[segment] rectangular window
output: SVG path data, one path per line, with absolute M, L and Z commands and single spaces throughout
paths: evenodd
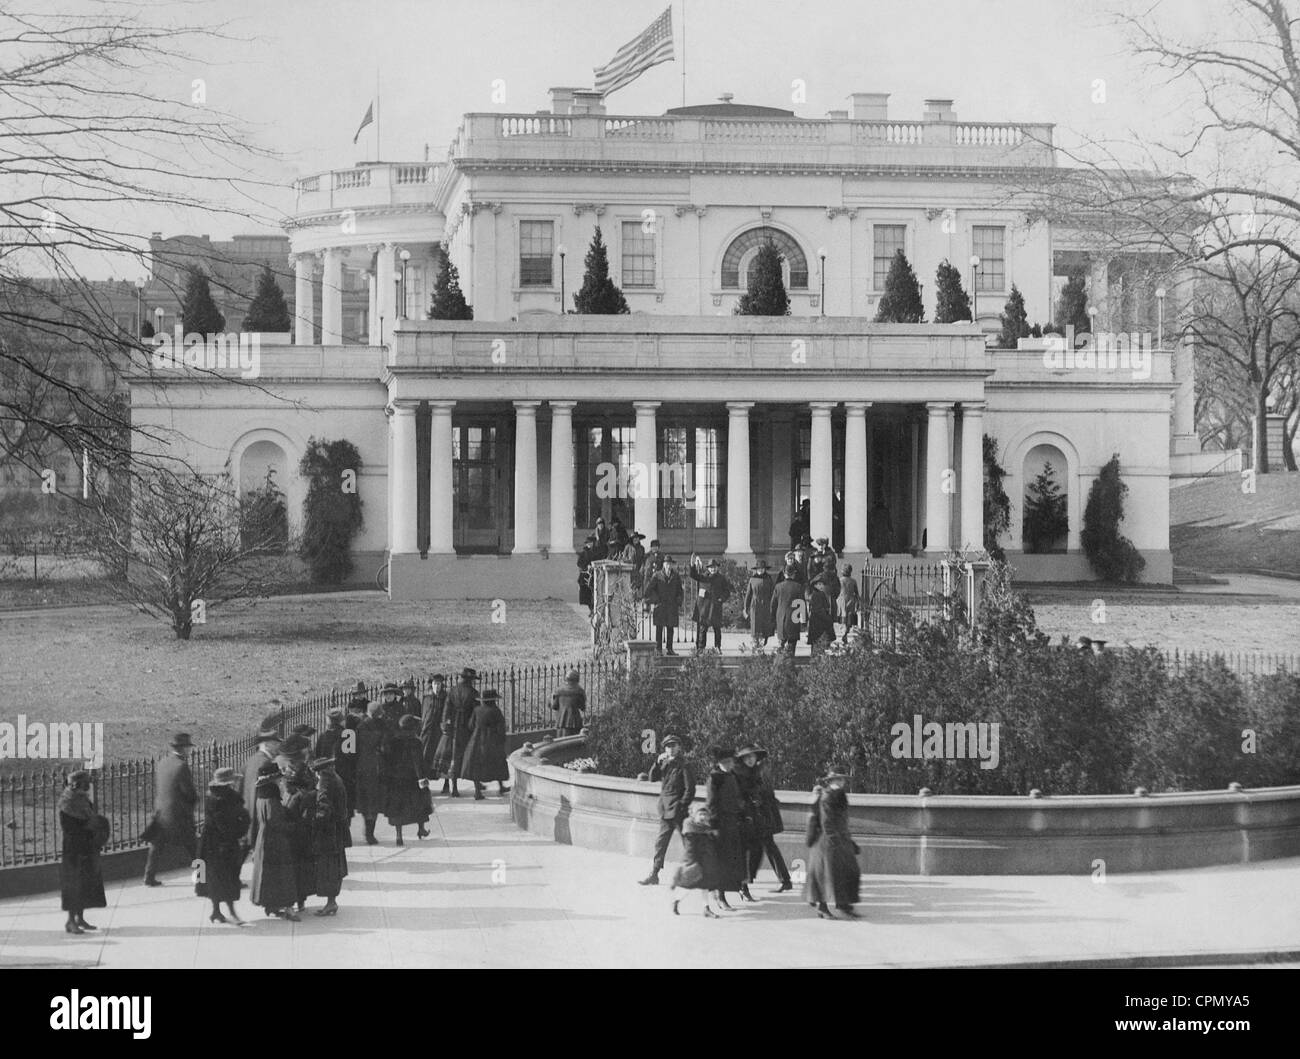
M 693 524 L 696 528 L 724 528 L 726 502 L 725 481 L 726 459 L 721 430 L 717 428 L 668 425 L 659 429 L 657 481 L 659 522 L 660 529 L 684 529 Z
M 972 231 L 972 241 L 973 253 L 981 259 L 977 274 L 977 291 L 1003 292 L 1006 288 L 1005 257 L 1005 228 L 1000 226 L 973 226 Z
M 645 232 L 640 222 L 633 221 L 622 223 L 622 267 L 621 272 L 622 286 L 626 288 L 653 288 L 656 281 L 655 234 Z
M 873 290 L 883 291 L 890 266 L 897 251 L 905 249 L 906 225 L 874 225 L 873 230 Z
M 577 427 L 576 458 L 575 522 L 578 527 L 591 531 L 598 517 L 604 517 L 608 523 L 617 515 L 629 531 L 634 529 L 634 497 L 618 495 L 627 491 L 632 477 L 630 470 L 634 458 L 635 426 L 617 425 L 615 421 L 606 421 L 606 425 L 582 425 Z
M 554 221 L 520 221 L 520 285 L 550 287 L 554 281 L 552 277 L 554 248 Z

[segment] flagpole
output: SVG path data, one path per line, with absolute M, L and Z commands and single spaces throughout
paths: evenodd
M 681 0 L 682 12 L 682 106 L 686 106 L 686 0 Z
M 380 78 L 378 65 L 376 68 L 375 122 L 376 136 L 376 142 L 375 161 L 382 161 L 382 144 L 380 124 L 380 113 L 381 109 L 379 96 L 380 90 Z

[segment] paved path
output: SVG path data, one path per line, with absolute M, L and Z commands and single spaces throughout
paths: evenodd
M 431 839 L 396 848 L 391 829 L 380 824 L 381 845 L 353 847 L 339 917 L 290 923 L 268 920 L 245 900 L 237 907 L 252 924 L 244 929 L 207 923 L 207 902 L 194 897 L 185 873 L 171 873 L 161 889 L 147 890 L 136 882 L 109 884 L 109 908 L 87 914 L 101 931 L 79 937 L 64 934 L 57 893 L 0 901 L 0 966 L 203 967 L 778 967 L 919 966 L 1127 960 L 1138 957 L 1205 966 L 1263 961 L 1269 952 L 1288 962 L 1300 962 L 1300 858 L 1242 867 L 1111 877 L 1100 885 L 1087 877 L 865 877 L 860 922 L 818 920 L 796 893 L 774 897 L 768 873 L 755 885 L 763 900 L 714 922 L 700 916 L 698 895 L 690 894 L 680 918 L 669 915 L 667 889 L 636 886 L 647 865 L 624 856 L 563 847 L 515 828 L 500 797 L 483 801 L 438 799 Z

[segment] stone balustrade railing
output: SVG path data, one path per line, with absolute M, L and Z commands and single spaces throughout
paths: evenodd
M 353 168 L 306 176 L 296 181 L 297 203 L 296 214 L 307 214 L 352 206 L 403 205 L 433 201 L 437 185 L 444 169 L 434 163 L 367 163 Z

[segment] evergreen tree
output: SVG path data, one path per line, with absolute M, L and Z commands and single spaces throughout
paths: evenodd
M 180 319 L 184 333 L 215 334 L 224 333 L 225 317 L 218 309 L 212 296 L 207 275 L 200 267 L 189 272 L 180 308 Z
M 1081 544 L 1093 569 L 1102 580 L 1111 581 L 1134 582 L 1145 565 L 1145 560 L 1129 539 L 1119 533 L 1119 525 L 1123 518 L 1123 499 L 1129 488 L 1121 480 L 1118 454 L 1114 454 L 1091 487 L 1084 512 Z
M 1059 539 L 1068 533 L 1068 498 L 1061 493 L 1050 462 L 1045 462 L 1042 470 L 1030 485 L 1025 498 L 1025 507 L 1023 517 L 1023 539 L 1025 550 L 1030 553 L 1042 553 L 1051 550 Z
M 284 294 L 269 265 L 264 265 L 258 278 L 254 297 L 250 304 L 242 329 L 247 332 L 288 332 L 291 328 L 291 317 Z
M 309 482 L 304 507 L 303 532 L 300 553 L 309 566 L 312 582 L 337 584 L 347 579 L 353 568 L 350 543 L 363 525 L 362 502 L 355 488 L 361 471 L 361 458 L 355 446 L 346 440 L 328 441 L 311 437 L 300 463 L 299 472 Z
M 574 296 L 575 312 L 582 314 L 612 315 L 629 313 L 629 308 L 621 289 L 610 279 L 607 254 L 600 227 L 597 226 L 585 259 L 585 273 L 582 286 Z
M 1007 472 L 999 463 L 996 439 L 985 433 L 982 439 L 984 475 L 983 488 L 983 543 L 992 558 L 1001 561 L 1005 560 L 1005 554 L 998 542 L 1000 536 L 1010 528 L 1010 500 L 1003 485 Z
M 936 275 L 936 295 L 937 301 L 935 323 L 947 323 L 972 320 L 970 298 L 963 288 L 960 271 L 945 259 L 939 264 Z
M 1087 310 L 1086 278 L 1082 272 L 1075 272 L 1070 275 L 1057 302 L 1055 322 L 1060 329 L 1060 333 L 1064 333 L 1067 326 L 1073 325 L 1075 335 L 1090 331 L 1090 320 Z
M 1023 296 L 1014 283 L 1000 317 L 1001 327 L 998 339 L 998 347 L 1005 349 L 1016 349 L 1020 338 L 1030 337 L 1032 332 L 1028 322 Z
M 921 287 L 917 281 L 915 274 L 902 249 L 898 249 L 892 261 L 874 322 L 889 323 L 924 323 L 924 312 Z
M 429 320 L 473 320 L 473 311 L 466 301 L 459 283 L 458 270 L 450 261 L 445 252 L 442 256 L 435 283 L 429 313 Z
M 742 296 L 734 311 L 735 315 L 786 316 L 790 311 L 790 300 L 783 281 L 782 268 L 783 257 L 772 240 L 768 239 L 760 247 L 748 271 L 748 286 L 746 294 Z

